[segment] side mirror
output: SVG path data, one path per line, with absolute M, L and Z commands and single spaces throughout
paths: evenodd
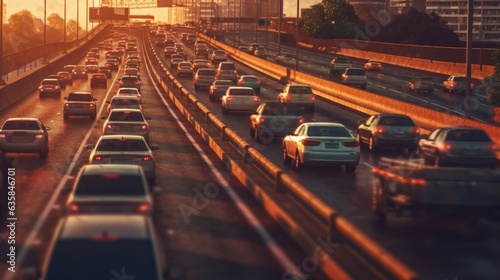
M 67 96 L 65 96 L 64 98 L 66 101 L 67 97 Z
M 105 116 L 103 116 L 99 119 L 104 120 L 106 120 L 107 117 Z
M 44 126 L 45 130 L 50 130 L 50 127 L 46 126 L 45 127 Z
M 152 120 L 152 118 L 151 117 L 147 117 L 144 119 L 148 120 Z
M 156 195 L 156 194 L 160 194 L 161 192 L 161 188 L 157 187 L 155 187 L 152 189 L 152 193 Z
M 104 102 L 107 104 L 108 104 L 112 103 L 109 101 Z
M 93 150 L 94 149 L 94 145 L 92 144 L 87 144 L 86 146 L 85 144 L 85 149 L 88 150 Z
M 159 149 L 159 146 L 156 144 L 152 144 L 151 146 L 150 144 L 150 149 L 154 151 Z
M 67 187 L 63 187 L 60 192 L 60 194 L 67 195 L 71 192 L 72 188 L 71 190 L 71 187 L 65 186 Z

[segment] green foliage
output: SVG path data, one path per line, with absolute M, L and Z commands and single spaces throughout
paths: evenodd
M 494 74 L 485 78 L 483 82 L 483 89 L 486 93 L 488 103 L 493 106 L 500 107 L 500 48 L 492 54 L 492 58 L 494 62 L 495 66 Z
M 348 38 L 352 39 L 356 34 L 355 30 L 356 26 L 360 25 L 360 21 L 355 12 L 353 6 L 349 4 L 344 0 L 324 0 L 319 4 L 312 6 L 312 17 L 306 20 L 303 25 L 302 31 L 308 36 L 325 39 L 340 38 Z

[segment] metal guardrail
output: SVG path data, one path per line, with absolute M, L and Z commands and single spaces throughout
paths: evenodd
M 156 60 L 153 64 L 159 64 L 161 70 L 166 80 L 171 83 L 177 90 L 193 107 L 198 112 L 205 116 L 205 121 L 217 130 L 223 140 L 229 141 L 240 153 L 246 161 L 251 159 L 253 163 L 272 177 L 274 182 L 274 186 L 277 191 L 286 191 L 292 195 L 307 209 L 315 216 L 319 217 L 330 235 L 337 236 L 339 233 L 348 241 L 366 255 L 366 257 L 397 279 L 419 279 L 418 274 L 409 268 L 395 257 L 341 216 L 331 207 L 317 197 L 304 186 L 278 167 L 244 139 L 226 125 L 204 105 L 196 99 L 195 95 L 188 91 L 170 72 L 162 63 L 159 57 L 164 57 L 156 53 L 153 42 L 150 41 L 148 37 L 150 51 Z

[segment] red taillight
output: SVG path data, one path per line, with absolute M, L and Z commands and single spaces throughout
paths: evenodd
M 453 149 L 453 145 L 448 143 L 449 144 L 445 144 L 445 146 L 444 146 L 446 150 L 450 150 Z
M 94 241 L 114 241 L 118 240 L 118 236 L 114 235 L 110 235 L 105 232 L 103 232 L 102 235 L 95 235 L 91 237 L 91 240 Z
M 143 131 L 148 129 L 148 126 L 144 124 L 144 126 L 143 124 L 140 128 L 140 130 L 144 130 Z
M 311 95 L 311 99 L 314 100 L 315 100 L 315 96 L 313 95 Z
M 496 144 L 491 144 L 490 148 L 492 151 L 496 151 L 497 149 L 498 148 Z M 0 139 L 2 137 L 1 133 L 0 135 Z
M 111 129 L 112 127 L 111 123 L 110 125 L 109 123 L 106 127 L 107 129 Z
M 6 138 L 6 135 L 4 134 L 0 134 L 0 138 Z
M 80 211 L 80 210 L 77 204 L 73 202 L 72 202 L 67 205 L 67 209 L 72 213 L 79 213 Z
M 69 107 L 69 104 L 67 103 L 64 104 L 65 107 Z
M 413 178 L 409 180 L 409 183 L 412 185 L 420 185 L 420 186 L 425 184 L 427 182 L 423 179 L 419 178 Z
M 91 104 L 90 102 L 89 107 L 91 107 L 91 108 L 95 106 L 92 102 Z
M 301 145 L 308 146 L 319 146 L 321 142 L 319 141 L 314 141 L 306 139 L 301 140 L 299 141 L 303 144 Z
M 301 124 L 305 122 L 305 121 L 303 117 L 300 117 L 298 121 L 300 125 Z
M 137 208 L 138 213 L 146 213 L 150 210 L 151 206 L 150 203 L 146 202 L 145 203 L 141 203 L 138 208 L 138 210 Z
M 151 161 L 152 159 L 152 157 L 150 156 L 141 156 L 141 160 L 144 161 Z
M 421 131 L 420 130 L 418 127 L 415 127 L 413 130 L 414 133 L 416 134 L 420 134 Z
M 232 97 L 228 97 L 227 96 L 226 101 L 231 101 L 232 99 Z
M 342 142 L 342 145 L 346 147 L 358 147 L 360 145 L 358 141 L 349 141 L 347 142 Z
M 254 97 L 253 100 L 255 102 L 260 102 L 260 99 L 258 97 Z
M 45 137 L 45 135 L 43 134 L 36 134 L 35 138 L 37 139 L 41 139 Z
M 290 95 L 288 95 L 287 98 L 288 101 L 292 100 L 292 96 Z
M 260 124 L 261 123 L 264 123 L 265 120 L 263 116 L 262 115 L 259 119 Z
M 141 83 L 138 81 L 134 83 L 137 85 L 139 85 Z
M 385 128 L 381 126 L 377 126 L 375 132 L 376 133 L 384 133 L 385 132 Z
M 93 157 L 93 160 L 96 161 L 101 161 L 103 159 L 102 156 L 97 155 Z

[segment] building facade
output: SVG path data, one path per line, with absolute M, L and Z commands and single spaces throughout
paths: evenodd
M 500 42 L 500 0 L 474 0 L 473 31 L 473 41 L 496 42 Z M 426 4 L 426 12 L 429 13 L 434 12 L 447 21 L 450 28 L 459 35 L 460 39 L 464 41 L 466 40 L 467 28 L 467 1 L 462 0 L 462 1 L 457 0 L 453 1 L 445 0 L 428 0 Z
M 424 12 L 426 11 L 426 0 L 389 0 L 389 7 L 395 10 L 400 14 L 404 14 L 410 8 L 414 8 L 419 11 Z

